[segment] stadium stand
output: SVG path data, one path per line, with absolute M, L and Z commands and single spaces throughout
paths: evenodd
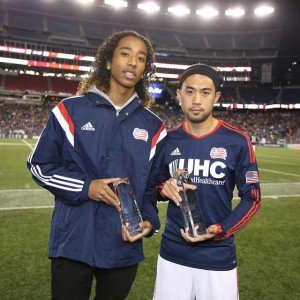
M 38 136 L 41 132 L 46 123 L 48 117 L 48 113 L 41 105 L 26 104 L 4 103 L 0 100 L 0 138 L 24 138 Z
M 285 89 L 284 89 L 282 94 L 280 98 L 281 99 L 281 103 L 289 104 L 298 103 L 300 102 L 300 89 L 292 88 L 287 88 Z
M 278 111 L 251 111 L 247 110 L 243 111 L 224 110 L 215 112 L 216 117 L 220 118 L 236 126 L 250 135 L 256 136 L 260 144 L 276 144 L 280 141 L 286 143 L 300 143 L 300 116 L 299 112 L 293 111 L 288 111 L 284 112 Z M 6 138 L 13 137 L 17 137 L 21 138 L 38 136 L 46 123 L 50 110 L 57 102 L 49 102 L 42 105 L 11 103 L 0 101 L 0 137 Z M 183 120 L 183 115 L 180 108 L 176 102 L 172 101 L 165 101 L 167 102 L 155 104 L 152 109 L 160 118 L 166 122 L 168 128 L 172 128 Z
M 180 41 L 180 45 L 184 45 L 186 48 L 190 50 L 195 49 L 204 49 L 206 48 L 206 44 L 204 39 L 204 35 L 202 33 L 186 32 L 177 32 L 176 34 L 178 38 Z
M 263 48 L 262 45 L 262 33 L 250 32 L 244 32 L 243 34 L 239 34 L 235 36 L 235 40 L 236 48 L 241 49 L 252 49 Z
M 180 46 L 177 39 L 173 32 L 170 31 L 169 33 L 168 31 L 162 32 L 161 30 L 157 30 L 149 29 L 147 31 L 149 38 L 152 42 L 155 45 L 161 47 L 167 47 L 171 48 L 175 47 L 175 48 Z
M 26 30 L 41 31 L 46 31 L 44 27 L 44 19 L 43 15 L 30 12 L 26 11 L 22 11 L 14 10 L 16 11 L 11 11 L 8 15 L 8 28 L 15 28 L 23 30 L 26 29 Z
M 41 42 L 42 41 L 48 40 L 49 36 L 49 33 L 40 31 L 33 30 L 29 30 L 11 27 L 8 27 L 6 30 L 6 36 L 7 38 L 16 39 L 20 39 L 24 41 L 28 40 L 33 41 Z
M 116 22 L 101 22 L 102 18 L 88 21 L 86 18 L 77 19 L 57 13 L 57 15 L 50 14 L 46 12 L 37 10 L 33 12 L 23 9 L 11 9 L 7 11 L 2 11 L 0 6 L 0 16 L 3 15 L 3 21 L 5 13 L 8 15 L 8 23 L 5 25 L 4 36 L 13 38 L 37 40 L 49 43 L 54 42 L 77 46 L 86 44 L 92 47 L 96 47 L 100 44 L 94 40 L 102 39 L 112 32 L 127 29 L 134 29 L 147 36 L 156 47 L 168 48 L 170 51 L 174 48 L 181 48 L 183 53 L 201 55 L 201 50 L 216 50 L 213 54 L 217 57 L 224 58 L 235 57 L 241 58 L 244 56 L 252 57 L 261 56 L 261 52 L 252 51 L 246 53 L 242 50 L 261 49 L 268 50 L 269 55 L 275 55 L 274 51 L 270 51 L 270 49 L 278 49 L 280 41 L 280 32 L 268 29 L 259 32 L 246 29 L 236 32 L 224 32 L 224 28 L 220 28 L 215 32 L 207 31 L 201 28 L 190 30 L 169 29 L 164 27 L 154 28 L 145 27 L 141 24 L 123 24 Z M 236 50 L 230 55 L 226 52 L 218 52 L 218 50 Z
M 79 82 L 74 80 L 69 80 L 57 78 L 52 78 L 50 79 L 51 89 L 50 87 L 51 92 L 56 94 L 63 93 L 73 95 L 76 93 L 77 87 Z
M 28 104 L 27 111 L 39 113 L 46 111 L 54 105 L 53 99 L 75 94 L 80 77 L 90 65 L 91 61 L 47 55 L 45 53 L 58 53 L 93 57 L 101 41 L 113 32 L 129 29 L 133 29 L 148 37 L 156 49 L 158 62 L 162 63 L 188 65 L 199 62 L 221 67 L 251 67 L 251 71 L 240 73 L 233 71 L 220 73 L 225 80 L 221 102 L 237 105 L 246 103 L 267 104 L 273 103 L 295 104 L 300 102 L 300 76 L 295 75 L 290 64 L 280 70 L 278 57 L 282 55 L 291 58 L 290 52 L 297 51 L 296 45 L 288 54 L 284 47 L 289 31 L 285 27 L 285 22 L 276 15 L 272 18 L 259 22 L 246 17 L 244 22 L 228 22 L 223 16 L 216 22 L 207 23 L 194 16 L 185 21 L 181 19 L 174 23 L 170 15 L 163 13 L 159 16 L 146 18 L 134 8 L 123 13 L 109 8 L 102 4 L 92 9 L 77 7 L 72 1 L 48 2 L 5 0 L 0 4 L 0 44 L 4 49 L 7 45 L 19 51 L 11 52 L 0 49 L 0 56 L 6 59 L 16 59 L 31 60 L 30 65 L 18 66 L 0 62 L 0 98 L 2 110 L 22 110 L 22 103 Z M 269 133 L 271 127 L 282 123 L 283 128 L 292 128 L 293 133 L 298 132 L 293 124 L 289 124 L 286 118 L 294 119 L 295 111 L 282 112 L 283 120 L 279 111 L 272 112 L 247 112 L 250 117 L 245 118 L 245 112 L 237 111 L 233 112 L 223 111 L 218 113 L 228 116 L 228 120 L 251 131 L 255 126 L 242 124 L 239 120 L 248 119 L 249 123 L 255 115 L 262 123 L 264 119 L 271 120 L 264 130 Z M 159 104 L 154 108 L 170 127 L 183 118 L 175 100 L 176 80 L 164 79 L 164 84 L 173 92 L 165 97 L 166 104 Z M 270 81 L 261 85 L 263 62 L 271 65 Z M 157 68 L 158 72 L 178 75 L 179 69 Z M 28 94 L 39 94 L 41 100 L 38 104 L 29 104 L 31 99 Z M 51 69 L 39 66 L 38 63 L 54 63 Z M 280 138 L 282 127 L 274 130 L 276 138 Z M 41 76 L 45 71 L 53 73 L 50 78 Z M 27 124 L 26 134 L 30 136 L 34 134 Z M 15 125 L 8 130 L 20 130 L 20 125 Z M 72 72 L 72 80 L 67 80 L 67 72 Z M 59 69 L 59 66 L 71 66 L 69 69 Z M 22 53 L 19 49 L 27 49 L 30 53 Z M 38 75 L 27 75 L 25 71 L 30 71 Z M 45 95 L 54 95 L 50 101 Z M 285 76 L 286 68 L 292 69 Z M 78 71 L 78 67 L 84 67 L 84 71 Z M 227 84 L 228 78 L 234 82 Z
M 277 49 L 280 43 L 280 38 L 281 32 L 279 31 L 272 31 L 270 32 L 265 32 L 262 38 L 262 43 L 265 48 L 272 48 Z
M 61 17 L 47 16 L 47 23 L 48 31 L 54 34 L 64 34 L 68 35 L 81 36 L 81 34 L 78 21 L 73 20 L 69 19 L 66 17 Z
M 49 89 L 46 78 L 41 76 L 21 75 L 19 74 L 18 76 L 6 75 L 3 77 L 4 83 L 4 89 L 16 91 L 33 92 L 37 92 L 46 93 L 50 90 Z
M 209 47 L 217 50 L 224 49 L 228 49 L 230 50 L 234 48 L 234 46 L 233 35 L 229 33 L 211 33 L 206 35 Z
M 272 87 L 264 86 L 257 86 L 255 87 L 240 87 L 240 92 L 241 98 L 244 103 L 272 103 L 275 99 L 279 91 L 278 89 L 276 90 L 272 89 Z
M 113 29 L 111 25 L 106 24 L 102 23 L 99 27 L 99 23 L 95 22 L 91 23 L 93 22 L 82 21 L 81 23 L 83 30 L 84 35 L 86 36 L 88 40 L 92 39 L 96 39 L 101 40 L 108 36 L 109 35 L 113 32 Z M 95 46 L 98 47 L 99 45 L 99 41 L 98 44 Z

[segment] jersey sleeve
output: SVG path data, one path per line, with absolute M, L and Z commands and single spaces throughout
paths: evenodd
M 35 182 L 52 193 L 58 199 L 68 205 L 79 205 L 88 200 L 88 189 L 91 179 L 86 175 L 84 171 L 79 171 L 77 166 L 72 169 L 68 164 L 64 158 L 69 155 L 71 159 L 70 149 L 74 148 L 74 125 L 63 103 L 61 101 L 53 110 L 50 115 L 48 122 L 41 135 L 35 147 L 27 160 L 27 166 L 30 171 Z
M 235 180 L 238 191 L 238 195 L 240 198 L 239 204 L 235 207 L 230 215 L 220 223 L 222 230 L 222 232 L 216 236 L 215 240 L 221 239 L 225 239 L 229 237 L 246 226 L 261 206 L 261 200 L 259 178 L 259 172 L 254 152 L 249 138 L 247 136 L 237 156 L 237 164 L 235 170 Z
M 141 211 L 142 215 L 144 221 L 149 221 L 153 225 L 153 229 L 151 235 L 155 234 L 160 228 L 160 223 L 158 215 L 157 203 L 156 192 L 156 186 L 159 182 L 160 170 L 162 164 L 165 142 L 166 132 L 166 128 L 165 124 L 162 124 L 156 135 L 154 137 L 152 143 L 152 150 L 155 146 L 155 152 L 153 155 L 153 161 L 151 169 L 149 175 L 145 192 Z

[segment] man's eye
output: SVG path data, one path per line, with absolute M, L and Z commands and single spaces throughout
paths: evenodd
M 143 57 L 138 57 L 138 60 L 141 62 L 145 62 L 146 60 L 146 58 L 142 56 Z
M 191 90 L 186 90 L 186 94 L 192 94 L 194 92 Z
M 201 93 L 205 96 L 208 96 L 210 93 L 208 91 L 204 91 Z
M 130 54 L 126 52 L 121 52 L 121 55 L 124 56 L 128 56 Z

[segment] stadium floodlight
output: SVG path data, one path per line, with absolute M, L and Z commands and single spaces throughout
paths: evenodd
M 239 18 L 237 17 L 242 17 L 245 13 L 244 9 L 243 9 L 239 7 L 234 7 L 236 8 L 231 8 L 226 10 L 225 13 L 226 16 L 234 17 Z
M 204 7 L 200 9 L 196 10 L 196 14 L 200 16 L 205 19 L 210 19 L 219 15 L 219 11 L 216 9 L 212 7 L 208 6 L 207 6 L 205 7 Z
M 78 0 L 76 1 L 82 4 L 89 4 L 94 2 L 94 0 Z
M 274 7 L 265 5 L 257 7 L 254 11 L 255 15 L 260 16 L 264 16 L 274 13 Z
M 168 12 L 173 14 L 177 16 L 182 16 L 190 14 L 190 9 L 189 9 L 186 7 L 181 5 L 177 5 L 179 6 L 168 7 Z
M 155 73 L 156 76 L 161 78 L 172 79 L 178 79 L 178 74 L 161 73 L 160 73 Z
M 116 8 L 126 8 L 128 4 L 128 2 L 127 1 L 119 0 L 105 0 L 104 3 L 108 5 L 112 6 Z
M 150 2 L 138 3 L 138 9 L 144 10 L 144 11 L 148 13 L 152 13 L 156 12 L 160 10 L 160 6 L 156 3 L 152 1 L 148 1 Z
M 175 69 L 184 70 L 190 66 L 191 65 L 185 65 L 173 64 L 163 63 L 155 62 L 154 65 L 158 68 Z

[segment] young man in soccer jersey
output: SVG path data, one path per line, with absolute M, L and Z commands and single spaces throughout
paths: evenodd
M 168 132 L 162 174 L 165 179 L 160 190 L 160 196 L 169 201 L 167 213 L 166 227 L 162 237 L 160 253 L 158 260 L 156 284 L 154 294 L 154 300 L 176 299 L 181 300 L 191 299 L 228 300 L 238 299 L 237 263 L 234 239 L 234 234 L 247 225 L 260 206 L 260 190 L 257 165 L 251 142 L 247 134 L 235 127 L 213 117 L 212 113 L 214 105 L 220 98 L 220 80 L 216 70 L 206 65 L 196 64 L 186 69 L 180 79 L 180 87 L 176 92 L 185 116 L 185 121 Z M 184 225 L 179 207 L 181 200 L 179 192 L 181 188 L 176 183 L 172 176 L 175 170 L 187 168 L 193 184 L 185 187 L 195 190 L 202 211 L 207 233 L 196 237 L 190 237 L 184 229 Z M 236 185 L 239 192 L 240 203 L 232 210 L 233 191 Z
M 143 258 L 142 241 L 143 237 L 152 235 L 160 226 L 155 201 L 151 202 L 146 195 L 151 194 L 151 171 L 155 164 L 154 160 L 160 152 L 166 133 L 165 124 L 147 108 L 151 99 L 148 93 L 148 86 L 154 71 L 154 51 L 148 40 L 134 31 L 117 32 L 106 39 L 99 48 L 93 66 L 93 70 L 79 85 L 78 96 L 65 99 L 54 108 L 37 144 L 27 162 L 29 168 L 35 181 L 55 195 L 55 205 L 52 218 L 49 251 L 52 278 L 51 285 L 52 299 L 73 299 L 86 300 L 90 298 L 93 277 L 96 278 L 95 299 L 125 299 L 128 294 L 136 275 L 138 264 Z M 132 237 L 121 223 L 119 214 L 120 204 L 119 199 L 113 190 L 111 184 L 120 178 L 128 177 L 133 188 L 144 221 L 141 225 L 142 233 Z

